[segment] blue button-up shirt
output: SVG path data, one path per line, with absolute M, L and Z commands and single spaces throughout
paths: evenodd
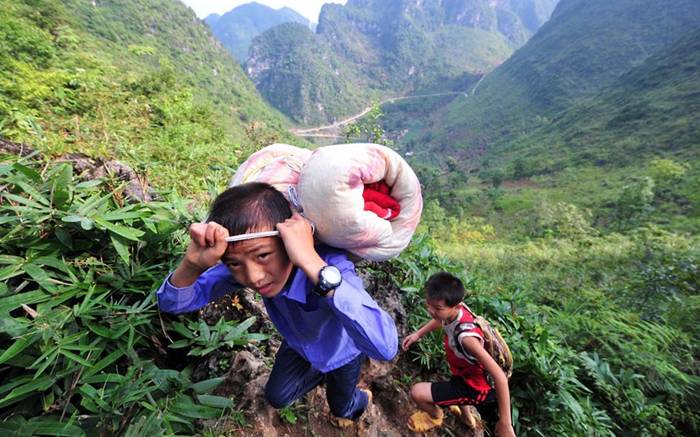
M 380 308 L 364 289 L 352 263 L 343 251 L 320 245 L 317 250 L 327 264 L 336 266 L 341 272 L 343 280 L 332 297 L 321 297 L 313 292 L 314 283 L 299 268 L 292 271 L 293 278 L 277 296 L 263 299 L 268 315 L 289 346 L 301 355 L 315 368 L 325 373 L 343 366 L 362 353 L 376 360 L 390 360 L 397 354 L 398 340 L 396 327 L 390 316 Z M 192 286 L 177 288 L 171 285 L 168 277 L 157 292 L 158 304 L 161 311 L 178 314 L 199 309 L 211 301 L 240 288 L 225 265 L 218 264 L 205 271 Z

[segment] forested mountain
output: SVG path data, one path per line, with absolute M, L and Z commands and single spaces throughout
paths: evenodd
M 518 155 L 522 161 L 520 176 L 527 176 L 562 168 L 573 163 L 584 164 L 627 166 L 657 155 L 665 155 L 683 162 L 696 162 L 700 156 L 700 29 L 684 36 L 660 50 L 617 78 L 590 98 L 581 99 L 573 106 L 554 118 L 544 127 L 500 150 L 501 161 L 508 161 Z
M 321 12 L 316 34 L 298 28 L 287 26 L 264 33 L 254 40 L 246 67 L 249 75 L 260 91 L 271 102 L 285 101 L 286 105 L 280 109 L 299 123 L 310 124 L 329 121 L 354 112 L 363 107 L 360 102 L 374 97 L 409 93 L 417 88 L 446 83 L 466 74 L 482 74 L 498 65 L 531 36 L 534 31 L 547 19 L 556 2 L 549 0 L 479 2 L 465 1 L 431 1 L 418 2 L 403 0 L 380 1 L 351 0 L 345 5 L 325 4 Z M 299 38 L 316 47 L 312 63 L 299 61 L 300 51 L 282 50 Z M 317 87 L 331 92 L 320 91 L 315 99 L 309 97 Z
M 223 45 L 240 63 L 244 63 L 248 57 L 248 51 L 253 38 L 270 28 L 279 24 L 293 22 L 309 27 L 311 23 L 304 17 L 292 9 L 286 7 L 275 9 L 253 2 L 236 7 L 223 15 L 211 14 L 204 20 L 217 38 Z
M 498 222 L 502 229 L 517 229 L 520 234 L 542 202 L 566 201 L 590 212 L 593 223 L 614 228 L 620 225 L 621 215 L 633 215 L 630 208 L 621 213 L 621 204 L 636 202 L 637 213 L 645 211 L 646 219 L 663 226 L 691 231 L 697 229 L 698 202 L 695 186 L 700 179 L 698 168 L 700 84 L 697 39 L 700 26 L 700 3 L 688 1 L 660 2 L 647 0 L 603 1 L 561 0 L 551 18 L 527 44 L 473 88 L 468 97 L 460 96 L 431 105 L 428 101 L 387 106 L 385 127 L 394 133 L 398 147 L 415 155 L 412 159 L 415 165 L 428 165 L 442 177 L 424 177 L 427 189 L 460 214 L 482 215 Z M 490 185 L 499 189 L 489 192 L 484 189 Z M 673 179 L 673 195 L 667 190 Z
M 456 101 L 435 117 L 434 127 L 446 134 L 438 137 L 456 147 L 469 148 L 477 144 L 501 145 L 539 126 L 546 125 L 555 114 L 570 107 L 576 99 L 592 95 L 608 85 L 658 51 L 668 47 L 684 35 L 700 27 L 700 3 L 692 0 L 671 1 L 631 0 L 610 1 L 602 0 L 561 0 L 551 18 L 530 41 L 501 66 L 485 77 L 471 99 Z
M 34 145 L 48 153 L 83 152 L 92 156 L 115 157 L 145 168 L 156 185 L 188 191 L 203 180 L 184 179 L 176 173 L 187 167 L 200 177 L 211 172 L 211 168 L 230 169 L 250 146 L 250 137 L 287 136 L 283 117 L 264 102 L 239 66 L 217 42 L 193 12 L 181 3 L 169 0 L 84 2 L 79 0 L 21 2 L 1 0 L 0 7 L 0 134 L 5 138 Z M 220 170 L 215 178 L 226 178 Z

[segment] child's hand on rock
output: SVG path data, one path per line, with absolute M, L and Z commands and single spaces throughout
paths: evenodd
M 415 332 L 405 337 L 402 342 L 402 350 L 406 351 L 412 344 L 420 340 L 421 337 L 416 333 Z

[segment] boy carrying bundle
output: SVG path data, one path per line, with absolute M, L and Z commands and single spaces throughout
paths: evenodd
M 476 317 L 462 301 L 465 293 L 462 281 L 447 272 L 440 272 L 430 277 L 424 287 L 427 309 L 432 319 L 418 330 L 404 338 L 401 349 L 406 350 L 414 343 L 430 332 L 442 327 L 445 333 L 444 344 L 452 376 L 450 380 L 432 383 L 428 382 L 420 382 L 412 386 L 410 395 L 421 411 L 414 413 L 409 419 L 408 427 L 415 432 L 423 432 L 442 425 L 443 413 L 441 407 L 448 406 L 470 427 L 474 427 L 473 418 L 469 411 L 468 405 L 476 406 L 484 420 L 492 426 L 495 422 L 494 433 L 500 437 L 508 437 L 515 436 L 512 424 L 508 379 L 502 368 L 485 348 L 485 330 L 489 330 L 488 335 L 495 332 L 481 319 Z M 490 375 L 494 383 L 492 387 L 486 376 Z M 510 359 L 509 350 L 506 357 Z
M 218 196 L 212 204 L 207 223 L 192 224 L 190 228 L 191 241 L 179 266 L 164 282 L 157 293 L 159 307 L 163 311 L 177 314 L 198 309 L 210 302 L 241 287 L 248 287 L 260 294 L 269 317 L 283 338 L 265 389 L 265 397 L 274 408 L 283 408 L 324 382 L 333 423 L 342 427 L 351 425 L 368 407 L 371 392 L 357 387 L 362 364 L 366 356 L 379 360 L 391 360 L 397 352 L 397 330 L 391 317 L 379 307 L 363 288 L 362 283 L 345 251 L 322 245 L 315 246 L 310 223 L 297 213 L 293 214 L 285 197 L 270 185 L 263 183 L 247 183 L 230 188 Z

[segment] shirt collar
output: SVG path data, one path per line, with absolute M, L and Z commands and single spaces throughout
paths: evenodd
M 307 303 L 307 289 L 309 280 L 308 279 L 302 270 L 295 267 L 292 273 L 293 278 L 285 287 L 284 291 L 279 295 L 303 304 Z

